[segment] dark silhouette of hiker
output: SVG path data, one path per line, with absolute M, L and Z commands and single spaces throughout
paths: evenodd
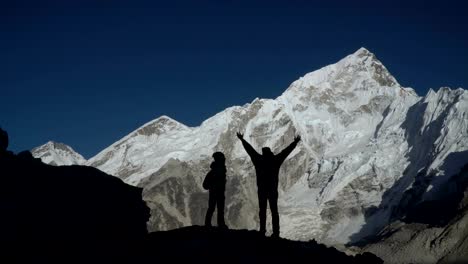
M 217 208 L 217 221 L 218 227 L 223 228 L 227 228 L 224 219 L 224 208 L 225 198 L 224 194 L 225 192 L 226 176 L 225 155 L 221 152 L 215 152 L 212 156 L 214 159 L 210 166 L 211 169 L 206 176 L 203 183 L 203 188 L 209 191 L 209 206 L 206 213 L 205 222 L 205 226 L 211 227 L 211 219 L 216 206 Z
M 9 144 L 9 140 L 8 133 L 1 128 L 0 129 L 0 167 L 8 166 L 8 167 L 12 165 L 11 163 L 14 156 L 13 152 L 7 150 Z
M 293 151 L 297 144 L 301 140 L 300 136 L 296 136 L 291 144 L 279 153 L 276 155 L 267 147 L 262 148 L 262 154 L 260 154 L 243 138 L 243 134 L 237 132 L 237 136 L 242 142 L 243 146 L 250 157 L 255 167 L 257 179 L 258 199 L 259 205 L 260 233 L 265 234 L 266 230 L 266 213 L 267 201 L 269 204 L 272 215 L 273 237 L 279 237 L 280 230 L 279 223 L 279 218 L 277 202 L 278 198 L 278 178 L 280 167 L 289 154 Z

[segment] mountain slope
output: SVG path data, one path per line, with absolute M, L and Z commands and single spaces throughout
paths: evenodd
M 249 104 L 227 108 L 196 127 L 188 127 L 166 116 L 158 118 L 144 125 L 102 151 L 86 163 L 123 179 L 128 183 L 144 188 L 143 197 L 151 209 L 151 217 L 148 225 L 149 231 L 164 230 L 190 225 L 202 224 L 207 202 L 207 194 L 201 187 L 201 183 L 209 168 L 212 152 L 223 151 L 227 160 L 226 211 L 227 222 L 230 227 L 253 229 L 258 225 L 256 188 L 254 170 L 251 162 L 235 135 L 237 131 L 244 132 L 247 140 L 259 151 L 265 145 L 277 153 L 291 142 L 295 134 L 300 134 L 303 140 L 283 164 L 280 174 L 280 211 L 282 236 L 293 239 L 309 240 L 313 238 L 331 244 L 355 242 L 375 233 L 387 224 L 405 213 L 402 204 L 438 198 L 441 188 L 468 158 L 463 154 L 468 149 L 467 120 L 468 99 L 466 90 L 442 88 L 435 92 L 431 90 L 425 97 L 420 97 L 410 88 L 402 87 L 379 60 L 368 50 L 362 48 L 338 62 L 310 73 L 293 82 L 287 90 L 276 99 L 256 99 Z M 409 198 L 406 190 L 419 190 L 419 195 Z

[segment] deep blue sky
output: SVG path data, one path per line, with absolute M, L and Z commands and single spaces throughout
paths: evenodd
M 167 1 L 172 4 L 161 4 L 156 1 L 97 1 L 68 0 L 55 2 L 39 1 L 26 2 L 18 1 L 2 1 L 0 5 L 0 92 L 0 125 L 10 133 L 10 149 L 16 152 L 42 144 L 49 140 L 64 142 L 88 158 L 144 123 L 164 114 L 191 126 L 199 125 L 202 121 L 227 107 L 251 102 L 255 97 L 274 98 L 282 93 L 292 81 L 306 73 L 335 62 L 363 46 L 375 53 L 402 85 L 415 88 L 421 96 L 429 89 L 443 86 L 468 88 L 468 10 L 463 1 L 400 1 L 337 1 L 324 1 L 320 4 L 309 1 Z

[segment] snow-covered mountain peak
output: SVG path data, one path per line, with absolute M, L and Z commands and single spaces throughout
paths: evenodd
M 426 96 L 424 98 L 424 102 L 430 102 L 428 101 L 447 103 L 445 102 L 453 101 L 454 98 L 458 97 L 463 96 L 466 94 L 466 90 L 462 88 L 454 89 L 452 89 L 448 87 L 442 87 L 436 91 L 430 89 Z
M 301 132 L 310 136 L 308 141 L 316 143 L 310 149 L 317 149 L 319 155 L 348 151 L 342 145 L 363 144 L 372 138 L 376 126 L 382 120 L 386 108 L 392 103 L 408 105 L 416 102 L 419 98 L 413 89 L 401 87 L 395 79 L 375 56 L 365 48 L 360 49 L 337 62 L 305 75 L 294 82 L 290 86 L 277 100 L 285 105 L 289 112 L 294 114 L 294 120 L 307 120 L 307 123 L 296 126 L 301 127 Z
M 41 146 L 35 148 L 31 151 L 32 155 L 36 158 L 40 158 L 43 162 L 48 164 L 60 166 L 63 165 L 80 165 L 85 163 L 87 161 L 80 154 L 75 151 L 69 146 L 65 144 L 52 141 L 50 141 L 45 144 Z
M 63 143 L 51 141 L 48 141 L 45 145 L 44 143 L 44 147 L 59 149 L 66 151 L 69 151 L 70 149 L 71 148 Z
M 145 124 L 139 128 L 133 133 L 130 135 L 137 135 L 135 134 L 149 136 L 153 135 L 159 135 L 170 131 L 177 130 L 184 130 L 189 129 L 188 127 L 181 123 L 167 116 L 163 115 Z
M 88 161 L 87 165 L 99 168 L 117 176 L 128 175 L 130 170 L 131 172 L 141 171 L 148 172 L 145 166 L 141 165 L 132 165 L 140 163 L 144 160 L 150 160 L 151 166 L 160 162 L 164 163 L 171 158 L 180 158 L 179 154 L 184 152 L 181 151 L 169 157 L 167 151 L 158 144 L 167 144 L 166 148 L 171 148 L 175 138 L 192 133 L 194 129 L 187 126 L 167 116 L 163 115 L 143 125 L 127 135 L 99 153 Z M 185 142 L 180 145 L 181 148 L 188 147 L 190 142 Z M 137 180 L 130 180 L 133 184 L 139 179 L 138 175 L 134 175 Z M 164 160 L 158 161 L 159 156 L 164 156 Z
M 363 47 L 362 47 L 358 49 L 358 50 L 342 59 L 337 63 L 343 64 L 343 66 L 359 65 L 359 64 L 363 65 L 366 62 L 373 62 L 376 64 L 382 64 L 372 52 Z M 373 64 L 367 64 L 367 66 L 371 66 Z
M 354 54 L 357 55 L 364 56 L 369 55 L 373 55 L 369 50 L 364 47 L 359 48 Z
M 153 120 L 152 122 L 159 122 L 168 123 L 183 124 L 174 119 L 166 115 L 163 115 Z
M 371 88 L 391 87 L 401 89 L 401 87 L 393 76 L 389 72 L 386 68 L 376 57 L 373 53 L 364 48 L 361 48 L 354 53 L 347 56 L 336 63 L 324 67 L 318 70 L 308 73 L 291 84 L 289 90 L 312 90 L 316 93 L 325 93 L 329 92 L 336 93 L 343 93 L 352 92 L 358 90 L 368 90 Z

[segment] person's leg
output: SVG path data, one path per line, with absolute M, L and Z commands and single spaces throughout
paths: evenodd
M 216 203 L 215 195 L 210 190 L 209 195 L 209 199 L 208 208 L 206 213 L 205 222 L 205 226 L 211 226 L 211 219 L 215 209 Z
M 224 214 L 225 201 L 224 192 L 223 194 L 219 194 L 217 197 L 217 221 L 218 227 L 225 228 L 227 227 L 225 223 Z
M 280 231 L 279 219 L 278 204 L 277 206 L 278 194 L 276 193 L 274 193 L 269 195 L 268 199 L 272 216 L 273 236 L 274 237 L 279 237 Z
M 266 212 L 267 202 L 267 198 L 265 194 L 259 192 L 258 194 L 259 210 L 260 229 L 260 232 L 264 234 L 266 233 Z

